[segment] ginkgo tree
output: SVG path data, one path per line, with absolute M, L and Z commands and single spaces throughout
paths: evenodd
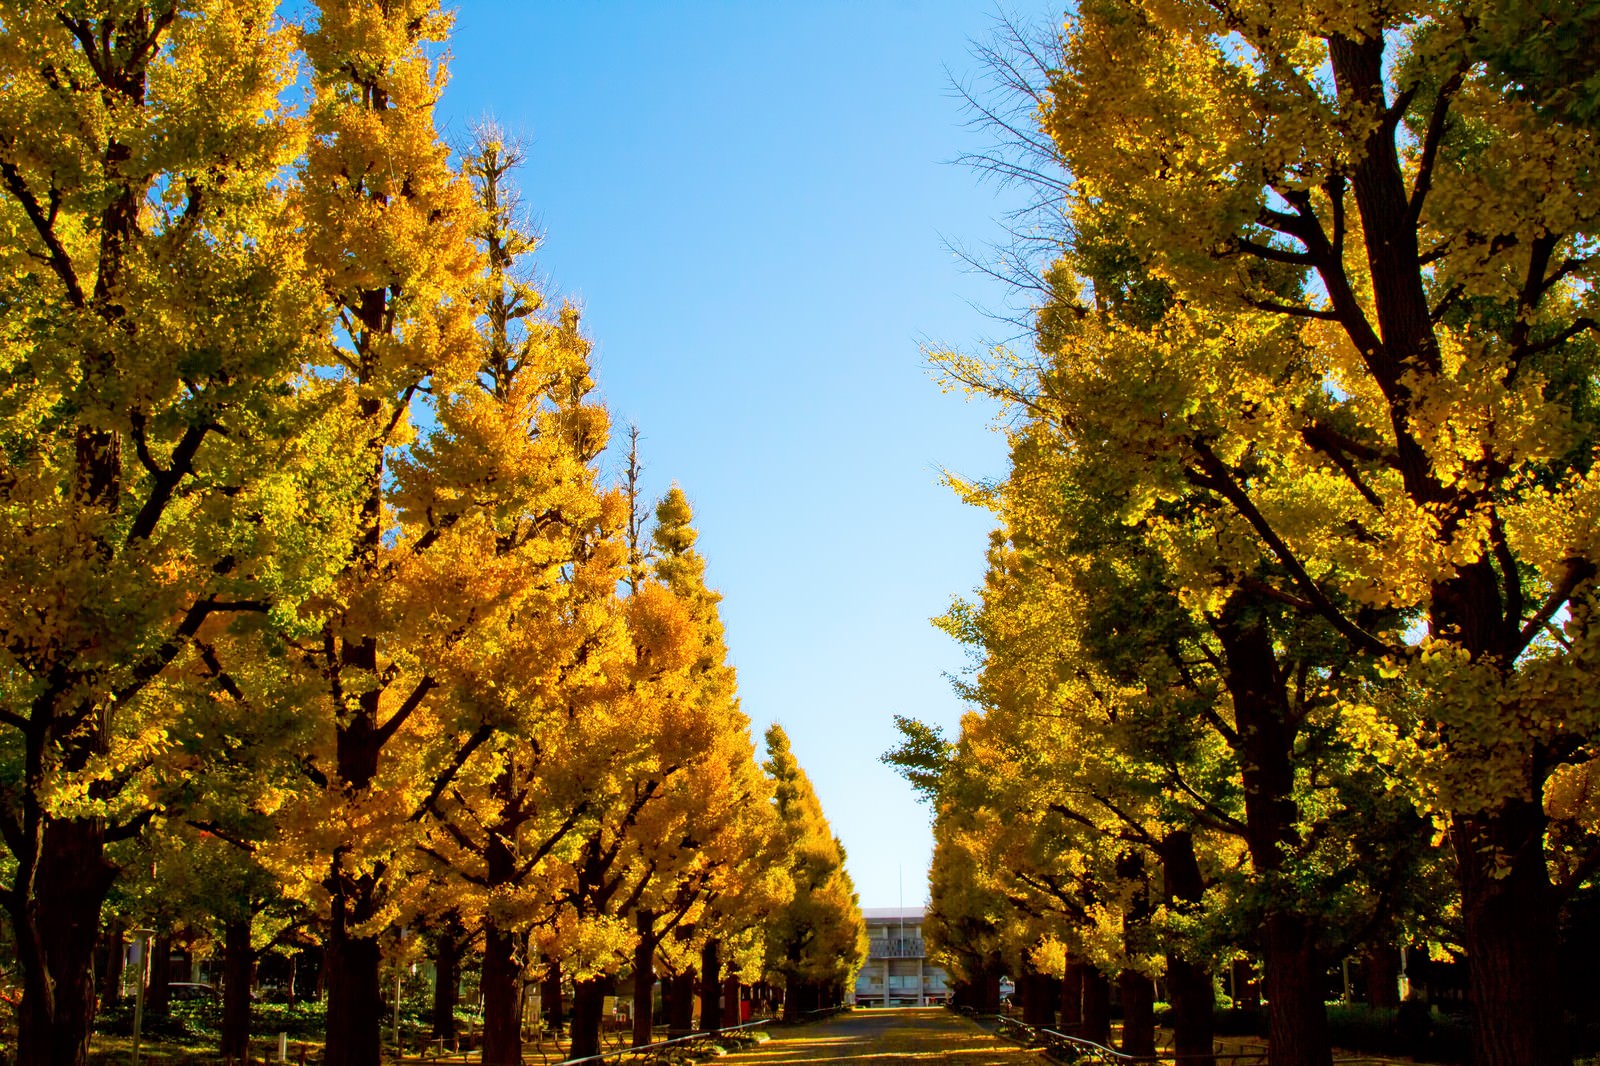
M 1172 289 L 1174 306 L 1155 326 L 1062 329 L 1049 340 L 1063 368 L 1063 418 L 1087 419 L 1130 459 L 1134 510 L 1192 488 L 1204 491 L 1282 569 L 1272 594 L 1333 627 L 1353 649 L 1402 674 L 1414 700 L 1349 708 L 1354 731 L 1425 783 L 1455 851 L 1473 996 L 1475 1057 L 1482 1063 L 1568 1061 L 1556 960 L 1557 914 L 1566 885 L 1552 884 L 1545 852 L 1547 788 L 1588 760 L 1598 718 L 1588 692 L 1596 521 L 1593 473 L 1595 130 L 1518 86 L 1505 60 L 1526 54 L 1518 36 L 1544 18 L 1503 3 L 1286 9 L 1265 4 L 1085 4 L 1068 27 L 1045 125 L 1072 177 L 1066 212 L 1089 232 L 1102 220 L 1128 239 L 1133 257 Z M 1195 571 L 1214 557 L 1191 531 L 1170 523 L 1172 564 Z M 1361 609 L 1421 611 L 1424 625 L 1411 631 L 1365 624 Z M 1064 320 L 1082 296 L 1065 286 L 1051 312 Z
M 776 722 L 764 733 L 768 757 L 763 766 L 773 781 L 782 842 L 793 890 L 789 902 L 774 912 L 766 928 L 767 968 L 781 979 L 784 990 L 784 1018 L 793 1020 L 808 1011 L 839 1004 L 866 958 L 866 929 L 853 884 L 844 865 L 844 849 L 832 832 L 810 780 L 794 754 L 786 732 Z
M 468 601 L 474 616 L 430 656 L 440 688 L 439 723 L 454 753 L 429 769 L 428 788 L 409 814 L 423 835 L 411 845 L 423 856 L 425 875 L 404 908 L 424 920 L 443 906 L 460 921 L 483 929 L 484 1061 L 518 1063 L 529 930 L 549 861 L 591 807 L 578 770 L 596 760 L 597 717 L 626 682 L 627 630 L 616 592 L 626 558 L 620 536 L 621 496 L 599 486 L 595 463 L 608 441 L 607 413 L 594 399 L 587 342 L 570 307 L 549 314 L 528 278 L 527 258 L 534 245 L 511 177 L 522 152 L 497 129 L 483 126 L 465 151 L 462 163 L 479 210 L 473 233 L 488 265 L 479 290 L 479 364 L 476 381 L 440 399 L 435 430 L 401 462 L 399 515 L 426 561 L 461 552 L 477 571 Z M 460 596 L 427 584 L 423 595 Z
M 1214 612 L 1246 589 L 1323 625 L 1395 683 L 1350 696 L 1339 710 L 1342 734 L 1415 782 L 1453 848 L 1472 989 L 1477 1062 L 1568 1062 L 1556 949 L 1559 906 L 1594 870 L 1574 858 L 1584 833 L 1566 817 L 1554 836 L 1549 819 L 1574 780 L 1587 779 L 1598 719 L 1590 691 L 1595 554 L 1595 127 L 1582 63 L 1552 63 L 1539 42 L 1583 37 L 1593 14 L 1504 3 L 1314 6 L 1109 0 L 1081 5 L 1065 27 L 1041 88 L 1037 147 L 1052 158 L 1061 260 L 1039 279 L 1044 408 L 1123 485 L 1118 517 L 1143 524 L 1193 609 Z M 1102 288 L 1095 260 L 1151 278 L 1160 303 L 1127 308 Z M 1269 573 L 1236 565 L 1241 547 L 1272 562 Z M 993 369 L 969 362 L 969 381 Z
M 3 900 L 12 925 L 23 990 L 18 1022 L 19 1062 L 84 1063 L 96 1004 L 91 961 L 103 901 L 117 872 L 106 846 L 136 834 L 157 813 L 163 774 L 184 772 L 183 760 L 169 756 L 173 709 L 216 682 L 195 652 L 194 637 L 228 618 L 293 603 L 326 584 L 330 530 L 315 508 L 326 495 L 301 434 L 308 420 L 295 395 L 303 366 L 318 363 L 319 303 L 306 261 L 306 226 L 282 176 L 303 148 L 301 129 L 281 100 L 296 75 L 294 29 L 277 21 L 271 2 L 209 0 L 192 4 L 0 5 L 0 307 L 0 369 L 5 381 L 0 413 L 0 676 L 0 833 L 11 856 Z

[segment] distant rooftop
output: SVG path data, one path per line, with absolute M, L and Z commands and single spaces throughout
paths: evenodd
M 915 906 L 913 907 L 881 907 L 875 908 L 869 907 L 861 908 L 864 919 L 889 920 L 903 919 L 908 920 L 922 920 L 925 915 L 925 906 Z

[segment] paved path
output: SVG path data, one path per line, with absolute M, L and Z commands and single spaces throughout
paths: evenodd
M 997 1039 L 969 1021 L 944 1008 L 860 1008 L 820 1022 L 791 1028 L 772 1027 L 773 1040 L 757 1049 L 720 1059 L 718 1063 L 758 1066 L 787 1066 L 869 1059 L 875 1066 L 896 1066 L 942 1062 L 965 1066 L 1043 1066 L 1043 1058 L 1036 1052 L 1025 1051 Z

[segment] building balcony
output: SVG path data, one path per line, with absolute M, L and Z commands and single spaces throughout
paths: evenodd
M 874 959 L 917 958 L 925 957 L 924 944 L 922 938 L 897 938 L 891 939 L 869 941 L 869 957 Z

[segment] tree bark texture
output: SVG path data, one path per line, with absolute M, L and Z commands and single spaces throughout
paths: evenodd
M 491 925 L 486 928 L 481 983 L 484 1005 L 483 1066 L 521 1066 L 521 1031 L 523 982 L 516 935 L 508 930 Z
M 563 1002 L 563 982 L 559 961 L 551 960 L 547 971 L 541 985 L 541 1008 L 544 1014 L 546 1023 L 553 1032 L 559 1032 L 565 1023 L 565 1016 Z
M 1236 593 L 1226 606 L 1216 629 L 1226 661 L 1226 683 L 1233 701 L 1244 787 L 1246 842 L 1254 872 L 1261 881 L 1270 883 L 1282 868 L 1285 849 L 1298 843 L 1298 812 L 1293 797 L 1295 728 L 1270 632 L 1261 621 L 1252 618 L 1251 605 Z M 1277 906 L 1265 915 L 1262 932 L 1271 1066 L 1332 1066 L 1322 984 L 1324 959 L 1319 958 L 1311 925 L 1299 915 Z
M 1122 971 L 1118 978 L 1123 1016 L 1123 1028 L 1121 1050 L 1125 1055 L 1140 1056 L 1153 1056 L 1155 1052 L 1154 983 L 1148 976 L 1131 969 Z
M 1109 1047 L 1111 1042 L 1111 988 L 1109 979 L 1096 967 L 1086 966 L 1083 971 L 1082 1022 L 1082 1037 L 1104 1047 Z
M 125 966 L 126 937 L 124 923 L 119 919 L 113 918 L 103 930 L 97 953 L 97 970 L 99 974 L 99 995 L 101 1007 L 114 1007 L 120 1002 L 121 988 Z
M 578 1058 L 600 1054 L 604 1000 L 611 988 L 611 980 L 602 977 L 575 981 L 569 1058 Z
M 1214 1060 L 1214 1019 L 1215 997 L 1210 972 L 1202 965 L 1188 961 L 1181 950 L 1170 950 L 1167 955 L 1166 979 L 1171 1003 L 1175 1054 L 1189 1066 L 1209 1066 Z M 1172 831 L 1161 842 L 1163 892 L 1170 905 L 1181 909 L 1187 904 L 1198 904 L 1203 898 L 1205 886 L 1191 834 L 1185 831 Z
M 1370 948 L 1363 957 L 1363 982 L 1368 1003 L 1374 1008 L 1385 1009 L 1396 1009 L 1400 1002 L 1399 990 L 1400 954 L 1398 947 L 1388 944 Z
M 151 950 L 151 960 L 145 996 L 144 1010 L 148 1015 L 163 1016 L 170 1014 L 172 958 L 172 936 L 168 933 L 163 933 L 154 937 Z
M 1054 980 L 1049 975 L 1037 972 L 1028 966 L 1024 971 L 1022 978 L 1023 1021 L 1030 1026 L 1049 1027 L 1054 1025 L 1056 1001 L 1059 997 L 1059 990 Z
M 1059 1016 L 1057 1029 L 1069 1035 L 1079 1035 L 1083 1020 L 1083 995 L 1084 963 L 1069 958 L 1065 965 L 1063 978 L 1061 982 L 1058 1008 Z
M 436 934 L 434 955 L 435 975 L 431 1013 L 431 1036 L 449 1043 L 455 1041 L 456 1025 L 455 1011 L 459 1001 L 461 962 L 465 932 L 458 921 L 452 919 Z
M 669 1020 L 670 1030 L 675 1034 L 684 1034 L 694 1031 L 694 992 L 696 983 L 695 970 L 689 968 L 671 977 L 671 998 Z
M 18 1062 L 24 1066 L 81 1066 L 86 1063 L 96 1004 L 93 958 L 103 903 L 116 872 L 105 856 L 104 827 L 98 820 L 68 821 L 45 820 L 34 885 L 13 888 L 7 901 L 21 963 L 23 994 L 18 1013 Z
M 354 935 L 352 927 L 372 916 L 372 897 L 376 887 L 370 874 L 357 878 L 341 876 L 334 878 L 346 888 L 333 896 L 333 917 L 326 946 L 327 964 L 326 1066 L 379 1066 L 383 1015 L 381 987 L 381 948 L 375 935 Z
M 225 1060 L 244 1062 L 247 1055 L 251 1029 L 251 991 L 255 954 L 251 941 L 251 920 L 247 917 L 227 921 L 224 932 L 223 984 L 223 1014 L 220 1045 L 220 1052 Z
M 1450 831 L 1458 861 L 1473 1012 L 1474 1062 L 1487 1066 L 1564 1066 L 1571 1061 L 1563 1009 L 1566 997 L 1559 985 L 1558 925 L 1559 903 L 1544 860 L 1544 812 L 1536 804 L 1511 801 L 1489 814 L 1454 817 Z M 1504 865 L 1495 865 L 1493 855 L 1508 856 Z
M 654 913 L 641 909 L 635 915 L 637 939 L 633 957 L 633 992 L 632 1047 L 643 1047 L 653 1042 L 654 1014 L 654 990 L 656 979 L 654 968 L 656 937 L 654 929 Z
M 702 945 L 700 973 L 700 1030 L 706 1032 L 717 1032 L 723 1027 L 720 1007 L 721 979 L 720 941 L 712 936 Z

